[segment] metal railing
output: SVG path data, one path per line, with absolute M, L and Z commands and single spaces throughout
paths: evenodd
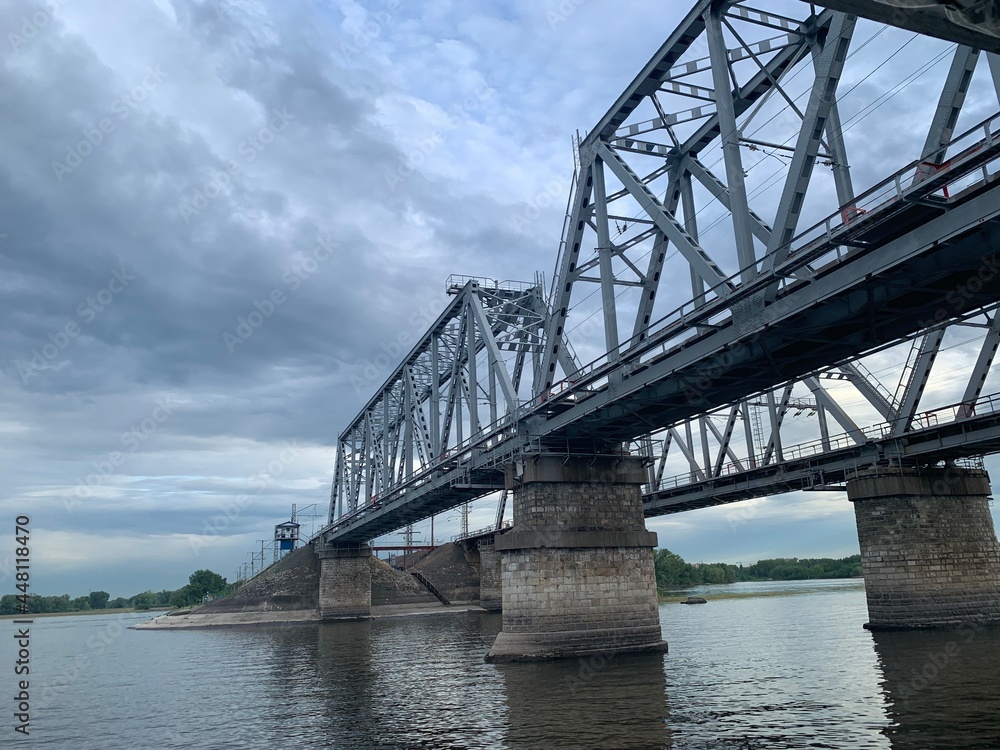
M 672 489 L 698 484 L 718 478 L 751 472 L 756 469 L 804 459 L 853 447 L 860 444 L 850 433 L 843 433 L 825 440 L 821 439 L 782 448 L 782 460 L 764 464 L 763 454 L 757 454 L 740 462 L 729 462 L 722 465 L 720 470 L 707 479 L 696 479 L 692 481 L 690 471 L 663 479 L 656 486 L 653 491 Z M 914 416 L 911 424 L 919 429 L 928 429 L 944 424 L 952 424 L 971 417 L 1000 412 L 1000 392 L 979 399 L 972 403 L 959 403 L 923 412 Z M 890 438 L 895 422 L 885 422 L 859 429 L 868 442 L 874 442 Z

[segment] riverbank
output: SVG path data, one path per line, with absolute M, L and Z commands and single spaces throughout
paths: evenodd
M 154 612 L 164 612 L 169 611 L 170 607 L 154 607 L 147 610 L 138 610 L 134 608 L 117 608 L 95 609 L 88 610 L 44 613 L 32 613 L 5 615 L 0 615 L 0 619 L 29 619 L 68 616 L 91 615 L 103 615 L 120 613 L 124 614 Z
M 321 622 L 317 609 L 303 610 L 241 612 L 192 612 L 181 614 L 165 614 L 130 627 L 135 630 L 169 630 L 203 628 L 225 628 L 255 626 L 308 624 Z M 383 605 L 376 605 L 371 608 L 371 619 L 380 619 L 435 615 L 460 614 L 487 611 L 475 604 L 465 603 L 446 606 L 438 602 Z
M 704 597 L 710 602 L 714 600 L 749 599 L 796 596 L 830 591 L 849 590 L 864 590 L 864 579 L 854 579 L 835 578 L 792 581 L 769 581 L 741 582 L 722 584 L 706 584 L 666 590 L 658 592 L 659 604 L 683 603 L 690 595 Z

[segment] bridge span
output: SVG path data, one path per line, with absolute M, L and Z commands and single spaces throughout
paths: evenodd
M 325 619 L 365 616 L 371 539 L 500 489 L 513 493 L 514 527 L 482 547 L 500 585 L 504 625 L 490 658 L 522 659 L 616 650 L 662 649 L 651 551 L 657 540 L 643 525 L 648 517 L 802 489 L 846 488 L 857 515 L 871 627 L 915 627 L 1000 618 L 1000 553 L 987 504 L 990 488 L 980 457 L 1000 449 L 1000 395 L 983 395 L 1000 341 L 1000 114 L 972 119 L 965 102 L 976 97 L 976 111 L 996 111 L 1000 80 L 998 60 L 967 44 L 993 32 L 959 22 L 936 24 L 934 34 L 957 43 L 928 42 L 942 68 L 935 105 L 904 127 L 922 132 L 916 145 L 899 138 L 904 125 L 886 111 L 859 133 L 871 110 L 851 96 L 874 74 L 870 47 L 887 29 L 831 8 L 773 0 L 774 11 L 731 0 L 700 0 L 594 128 L 574 142 L 575 171 L 551 284 L 451 277 L 452 301 L 339 437 L 328 523 L 314 539 L 324 564 L 320 596 Z M 868 162 L 880 151 L 898 157 L 901 167 L 874 175 Z M 960 377 L 936 363 L 977 346 Z M 807 441 L 793 414 L 807 414 L 818 436 Z M 898 13 L 882 20 L 900 28 L 924 29 Z M 760 180 L 761 164 L 774 160 L 778 172 Z M 852 164 L 848 154 L 860 144 L 866 159 Z M 671 465 L 684 473 L 663 479 Z

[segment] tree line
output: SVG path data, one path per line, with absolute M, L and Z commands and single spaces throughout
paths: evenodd
M 19 609 L 19 599 L 11 593 L 0 597 L 0 615 L 76 612 L 105 609 L 126 609 L 147 610 L 160 607 L 183 607 L 201 603 L 206 594 L 215 597 L 226 595 L 236 588 L 236 584 L 230 584 L 221 576 L 209 570 L 199 570 L 190 575 L 188 584 L 176 590 L 144 591 L 127 598 L 119 597 L 112 600 L 106 591 L 92 591 L 88 595 L 72 598 L 67 594 L 59 596 L 43 596 L 32 593 L 28 599 L 26 611 Z
M 806 580 L 856 577 L 861 576 L 861 558 L 859 554 L 839 559 L 822 558 L 810 559 L 786 558 L 765 559 L 748 566 L 721 563 L 701 564 L 686 563 L 679 555 L 663 548 L 655 553 L 655 570 L 657 586 L 661 591 L 669 588 L 704 584 L 731 583 L 743 581 L 784 580 Z

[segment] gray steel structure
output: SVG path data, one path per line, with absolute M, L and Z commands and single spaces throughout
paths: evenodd
M 798 15 L 759 10 L 748 3 L 700 0 L 590 133 L 575 142 L 576 165 L 552 286 L 453 277 L 448 284 L 455 299 L 339 438 L 328 525 L 317 536 L 325 541 L 362 542 L 504 487 L 501 469 L 534 450 L 589 455 L 625 446 L 650 460 L 645 513 L 657 515 L 797 489 L 837 486 L 859 468 L 887 462 L 931 462 L 979 455 L 1000 449 L 1000 420 L 982 391 L 1000 340 L 1000 199 L 995 170 L 1000 157 L 1000 113 L 961 133 L 955 131 L 981 52 L 960 44 L 947 51 L 951 63 L 920 152 L 908 165 L 856 195 L 837 92 L 850 64 L 856 17 L 810 4 L 787 3 Z M 953 406 L 926 414 L 934 362 L 957 331 L 983 332 L 983 345 Z M 786 165 L 780 200 L 765 209 L 748 182 L 744 153 L 761 151 Z M 790 415 L 807 410 L 819 437 L 790 448 Z M 709 243 L 698 219 L 709 206 L 723 206 L 724 237 Z M 867 363 L 909 351 L 888 387 Z M 584 351 L 595 335 L 602 339 L 601 354 L 583 366 L 570 344 Z M 803 74 L 812 80 L 802 107 L 787 82 Z M 962 24 L 941 24 L 937 35 L 967 40 Z M 791 131 L 783 143 L 766 130 L 773 121 Z M 831 173 L 810 203 L 809 190 L 825 167 Z M 681 461 L 685 475 L 664 480 L 665 468 Z M 994 85 L 1000 92 L 1000 66 L 989 60 Z M 750 132 L 777 104 L 779 112 Z M 678 296 L 678 275 L 690 291 Z

